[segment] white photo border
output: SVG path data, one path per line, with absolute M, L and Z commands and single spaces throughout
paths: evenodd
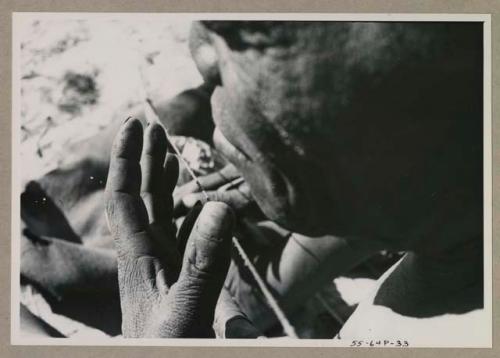
M 34 19 L 111 19 L 116 18 L 125 19 L 130 18 L 139 19 L 144 16 L 149 19 L 160 17 L 165 19 L 183 17 L 187 20 L 275 20 L 306 21 L 360 21 L 401 22 L 483 22 L 483 28 L 483 127 L 484 227 L 484 308 L 481 312 L 484 316 L 484 326 L 472 329 L 484 329 L 484 343 L 479 346 L 463 346 L 467 348 L 491 348 L 493 339 L 492 285 L 493 272 L 492 267 L 492 210 L 493 206 L 492 191 L 492 126 L 491 19 L 491 14 L 461 14 L 359 13 L 135 13 L 47 12 L 13 12 L 12 17 L 12 150 L 11 233 L 11 345 L 72 346 L 153 346 L 232 347 L 349 347 L 351 340 L 323 339 L 293 339 L 289 338 L 271 339 L 156 339 L 94 338 L 90 339 L 54 338 L 30 338 L 21 336 L 20 323 L 20 241 L 19 237 L 20 227 L 20 196 L 21 192 L 20 169 L 20 66 L 20 44 L 19 27 L 23 21 Z M 446 347 L 448 346 L 411 346 L 413 347 Z

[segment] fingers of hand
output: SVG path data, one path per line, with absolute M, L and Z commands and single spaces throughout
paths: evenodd
M 195 223 L 203 207 L 200 201 L 196 204 L 195 204 L 185 217 L 183 222 L 179 230 L 177 237 L 177 245 L 178 251 L 183 258 L 185 249 L 190 235 L 193 229 Z
M 164 169 L 164 179 L 165 191 L 170 198 L 174 189 L 177 183 L 178 178 L 179 174 L 179 163 L 177 157 L 173 154 L 167 153 L 165 160 Z
M 241 176 L 235 167 L 231 163 L 220 170 L 216 172 L 200 177 L 199 180 L 202 187 L 207 190 L 212 190 L 216 189 L 225 184 Z M 195 182 L 193 188 L 193 192 L 199 189 Z
M 165 188 L 163 180 L 164 164 L 167 146 L 167 141 L 165 133 L 162 127 L 156 123 L 152 123 L 146 129 L 144 135 L 144 147 L 142 153 L 141 161 L 142 177 L 141 194 L 148 212 L 150 223 L 166 221 L 166 201 Z
M 184 258 L 181 279 L 183 275 L 196 278 L 203 278 L 205 275 L 217 277 L 223 281 L 226 275 L 230 260 L 230 250 L 232 233 L 235 219 L 232 209 L 224 203 L 218 202 L 208 202 L 203 208 L 197 219 L 188 241 Z
M 110 229 L 115 238 L 122 238 L 147 229 L 148 221 L 146 209 L 139 195 L 141 183 L 141 171 L 139 160 L 141 154 L 143 134 L 141 123 L 135 119 L 130 119 L 123 124 L 115 138 L 111 154 L 110 165 L 106 187 L 106 212 Z
M 106 191 L 106 210 L 109 228 L 114 238 L 118 254 L 118 260 L 121 267 L 131 267 L 129 262 L 135 262 L 139 257 L 157 255 L 150 228 L 147 209 L 139 194 L 141 190 L 141 167 L 139 162 L 143 145 L 143 127 L 138 119 L 129 119 L 121 127 L 115 139 L 111 155 Z M 155 156 L 162 148 L 157 148 L 163 144 L 163 150 L 167 145 L 160 140 L 157 144 L 151 140 L 151 136 L 158 135 L 149 130 L 147 134 L 144 151 L 146 159 L 144 160 L 146 168 L 144 178 L 145 184 L 143 189 L 152 191 L 158 190 L 153 173 L 156 165 L 155 161 L 159 161 L 159 174 L 161 179 L 164 154 L 158 154 L 159 160 Z M 126 276 L 131 274 L 128 269 Z M 155 210 L 150 208 L 150 212 Z
M 215 190 L 228 183 L 240 177 L 240 174 L 236 168 L 231 163 L 220 170 L 198 178 L 200 185 L 206 190 Z M 183 205 L 182 198 L 186 195 L 193 193 L 200 193 L 200 188 L 196 181 L 192 180 L 177 189 L 174 198 L 174 206 L 178 212 L 179 210 L 183 211 L 178 207 Z
M 146 208 L 140 196 L 141 178 L 141 170 L 139 162 L 142 150 L 143 132 L 141 123 L 134 119 L 129 119 L 123 124 L 115 138 L 111 152 L 110 165 L 106 187 L 106 211 L 109 228 L 116 242 L 121 304 L 123 316 L 124 335 L 134 334 L 135 330 L 128 327 L 136 327 L 138 321 L 135 312 L 137 308 L 134 304 L 146 287 L 148 292 L 152 286 L 154 276 L 150 277 L 151 265 L 142 263 L 139 258 L 149 255 L 152 251 L 148 234 L 148 218 Z
M 206 192 L 208 197 L 209 201 L 218 201 L 223 202 L 227 204 L 237 211 L 241 211 L 250 205 L 253 201 L 247 184 L 243 183 L 244 184 L 238 186 L 233 189 L 226 191 L 210 191 Z M 183 205 L 187 208 L 191 208 L 196 202 L 201 201 L 203 202 L 207 200 L 203 193 L 192 193 L 184 196 L 182 200 Z
M 235 167 L 231 163 L 220 170 L 200 177 L 198 179 L 202 187 L 206 190 L 214 190 L 225 184 L 241 176 Z M 194 180 L 185 184 L 181 187 L 178 190 L 179 195 L 184 195 L 190 193 L 199 192 L 199 187 Z
M 109 192 L 118 191 L 135 195 L 139 193 L 141 182 L 141 173 L 139 159 L 141 154 L 143 139 L 143 131 L 141 123 L 135 119 L 129 119 L 123 124 L 114 140 L 111 153 L 110 166 L 106 187 Z
M 234 223 L 234 216 L 230 207 L 223 203 L 209 202 L 203 208 L 196 222 L 187 244 L 182 270 L 172 296 L 172 322 L 178 322 L 180 316 L 187 327 L 195 321 L 200 322 L 199 324 L 211 327 L 216 304 L 230 263 L 230 252 L 232 232 Z

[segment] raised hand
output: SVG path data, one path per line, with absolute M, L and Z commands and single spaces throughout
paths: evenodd
M 182 216 L 185 212 L 193 207 L 195 203 L 208 201 L 220 201 L 229 205 L 236 213 L 246 216 L 262 218 L 262 215 L 254 199 L 251 194 L 249 186 L 244 180 L 239 172 L 231 163 L 220 170 L 198 178 L 201 185 L 204 189 L 205 193 L 200 192 L 200 188 L 195 181 L 191 181 L 179 187 L 174 194 L 174 216 Z
M 124 337 L 213 337 L 212 326 L 215 308 L 230 263 L 230 249 L 234 218 L 232 211 L 226 204 L 218 202 L 207 202 L 194 220 L 187 220 L 176 239 L 172 222 L 173 207 L 172 192 L 177 180 L 178 166 L 175 156 L 167 154 L 167 141 L 163 128 L 157 124 L 150 124 L 145 131 L 143 144 L 143 128 L 138 120 L 130 119 L 123 124 L 113 144 L 106 190 L 106 209 L 109 226 L 115 241 L 118 254 L 118 272 L 123 323 L 122 328 Z

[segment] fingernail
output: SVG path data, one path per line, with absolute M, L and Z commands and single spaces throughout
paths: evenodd
M 204 206 L 197 220 L 193 233 L 189 254 L 190 260 L 197 269 L 202 272 L 220 273 L 226 271 L 229 265 L 231 241 L 233 222 L 233 216 L 232 211 L 226 204 L 211 202 Z
M 215 239 L 219 241 L 223 239 L 232 228 L 234 219 L 232 209 L 227 205 L 220 202 L 207 202 L 204 206 L 198 220 L 196 230 L 202 236 L 207 239 Z

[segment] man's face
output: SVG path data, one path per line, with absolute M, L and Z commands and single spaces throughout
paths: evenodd
M 243 42 L 237 44 L 215 32 L 206 33 L 213 61 L 211 66 L 194 54 L 202 73 L 221 77 L 212 98 L 212 108 L 216 129 L 214 136 L 215 145 L 241 171 L 261 209 L 269 218 L 294 231 L 314 236 L 324 234 L 397 236 L 413 221 L 419 221 L 439 204 L 432 198 L 451 185 L 443 179 L 448 175 L 441 167 L 444 160 L 452 167 L 455 162 L 464 159 L 460 143 L 462 133 L 477 130 L 481 125 L 457 124 L 448 111 L 458 96 L 449 89 L 463 87 L 454 77 L 455 67 L 464 65 L 448 54 L 440 57 L 437 49 L 447 38 L 437 29 L 420 29 L 413 26 L 361 23 L 301 24 L 273 43 L 263 35 L 243 32 Z M 437 106 L 433 101 L 439 96 L 441 105 Z

